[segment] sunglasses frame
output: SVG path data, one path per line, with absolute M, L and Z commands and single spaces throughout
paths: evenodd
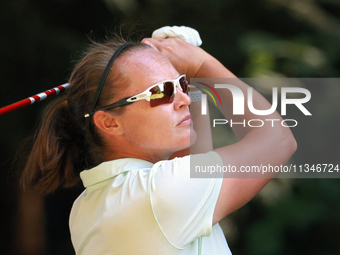
M 158 83 L 151 86 L 144 91 L 136 95 L 132 96 L 126 97 L 112 104 L 106 106 L 102 108 L 96 110 L 91 113 L 86 114 L 84 117 L 88 117 L 94 115 L 96 111 L 105 110 L 109 110 L 118 107 L 126 106 L 138 101 L 142 100 L 146 100 L 150 102 L 150 100 L 153 100 L 152 95 L 153 94 L 149 91 L 153 88 L 157 86 L 162 86 L 163 92 L 165 83 L 170 82 L 174 85 L 174 91 L 172 97 L 177 93 L 177 86 L 182 92 L 183 90 L 180 84 L 180 78 L 181 80 L 184 76 L 184 80 L 186 81 L 188 88 L 189 86 L 188 82 L 186 79 L 186 75 L 185 74 L 181 75 L 176 79 L 174 80 L 167 80 L 159 82 Z M 157 97 L 153 98 L 157 100 Z

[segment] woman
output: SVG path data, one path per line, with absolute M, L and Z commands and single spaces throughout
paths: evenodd
M 178 38 L 158 39 L 145 38 L 141 43 L 128 43 L 111 40 L 103 44 L 94 44 L 85 54 L 73 71 L 69 81 L 71 86 L 66 96 L 56 101 L 46 112 L 22 178 L 24 185 L 40 189 L 44 193 L 53 192 L 59 185 L 72 186 L 80 176 L 86 189 L 74 203 L 70 217 L 70 226 L 72 241 L 77 254 L 231 254 L 218 222 L 230 213 L 245 205 L 271 178 L 190 178 L 190 162 L 199 161 L 201 165 L 230 165 L 234 166 L 267 164 L 276 165 L 285 164 L 296 149 L 296 143 L 289 129 L 278 125 L 253 129 L 236 124 L 233 129 L 240 141 L 235 144 L 211 151 L 209 146 L 195 146 L 196 136 L 200 136 L 200 125 L 194 128 L 189 109 L 190 99 L 187 93 L 187 83 L 184 74 L 188 77 L 221 78 L 231 78 L 236 77 L 213 57 L 198 47 L 193 46 Z M 227 89 L 219 91 L 223 104 L 222 112 L 228 120 L 232 115 L 232 96 Z M 267 109 L 271 106 L 260 94 L 253 92 L 253 101 L 257 109 Z M 234 122 L 253 119 L 254 115 L 247 110 L 243 116 L 233 116 Z M 282 119 L 276 111 L 270 116 L 256 116 L 256 119 Z M 247 85 L 239 82 L 238 87 L 245 93 Z M 194 102 L 191 106 L 192 113 L 199 106 Z M 186 156 L 191 145 L 191 151 L 199 154 Z M 177 158 L 168 160 L 176 153 Z

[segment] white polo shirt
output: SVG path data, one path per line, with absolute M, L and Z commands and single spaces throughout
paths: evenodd
M 155 164 L 140 159 L 126 158 L 105 162 L 92 169 L 81 172 L 81 178 L 86 189 L 74 203 L 69 220 L 72 242 L 77 255 L 111 255 L 115 254 L 124 255 L 180 255 L 199 254 L 199 248 L 202 254 L 226 255 L 231 253 L 219 224 L 212 225 L 213 214 L 222 183 L 223 178 L 190 178 L 190 160 L 199 159 L 205 166 L 223 164 L 219 155 L 213 151 L 205 154 L 199 154 L 171 160 L 161 161 Z

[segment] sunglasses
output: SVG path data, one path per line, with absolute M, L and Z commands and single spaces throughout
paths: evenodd
M 84 116 L 87 117 L 94 115 L 95 112 L 101 110 L 109 110 L 118 107 L 126 106 L 138 101 L 142 100 L 146 100 L 150 102 L 150 106 L 153 107 L 159 106 L 159 105 L 172 103 L 174 99 L 174 95 L 176 94 L 178 88 L 184 93 L 188 94 L 188 83 L 185 75 L 180 75 L 176 80 L 170 80 L 162 81 L 150 87 L 143 92 L 134 96 L 127 97 L 120 100 L 112 104 L 108 105 Z

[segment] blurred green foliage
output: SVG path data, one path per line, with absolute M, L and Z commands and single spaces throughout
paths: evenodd
M 65 82 L 75 61 L 90 38 L 101 41 L 110 30 L 137 38 L 150 35 L 153 30 L 166 25 L 185 25 L 195 28 L 200 32 L 203 42 L 202 47 L 220 60 L 223 64 L 240 77 L 339 77 L 340 71 L 340 0 L 261 0 L 257 1 L 215 0 L 208 1 L 198 0 L 181 1 L 177 0 L 48 0 L 9 0 L 0 2 L 0 25 L 1 29 L 0 52 L 1 64 L 0 73 L 0 83 L 1 107 Z M 279 254 L 340 254 L 340 179 L 276 179 L 271 182 L 253 201 L 221 222 L 233 254 L 255 255 Z M 17 234 L 18 182 L 16 173 L 10 164 L 23 139 L 34 133 L 43 108 L 49 102 L 46 101 L 0 116 L 1 170 L 0 189 L 2 209 L 0 216 L 0 241 L 3 254 L 17 254 L 16 242 Z M 320 163 L 339 162 L 339 89 L 330 90 L 325 86 L 312 91 L 314 103 L 310 106 L 317 115 L 293 130 L 300 148 L 292 159 L 292 163 L 306 163 L 314 161 Z M 73 254 L 68 232 L 67 218 L 73 200 L 82 189 L 78 187 L 70 190 L 61 190 L 46 198 L 47 230 L 48 239 L 47 246 L 48 254 Z M 231 135 L 219 140 L 215 134 L 215 145 L 225 144 L 235 141 Z

